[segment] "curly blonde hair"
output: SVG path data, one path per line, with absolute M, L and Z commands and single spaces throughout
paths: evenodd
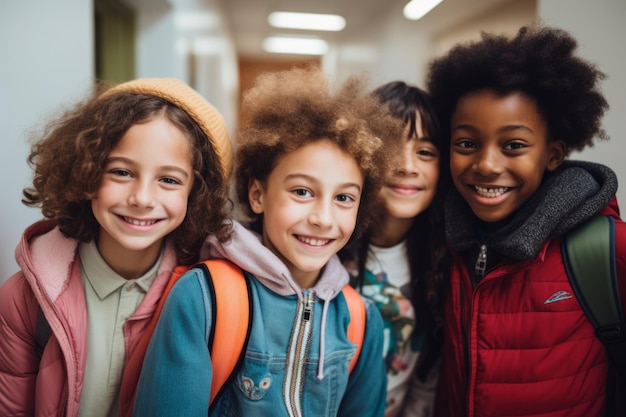
M 34 171 L 33 186 L 24 189 L 22 202 L 26 205 L 40 207 L 44 217 L 55 220 L 63 234 L 86 242 L 97 239 L 100 227 L 92 212 L 91 201 L 95 197 L 103 175 L 108 155 L 131 126 L 164 117 L 182 131 L 189 140 L 193 157 L 192 163 L 194 179 L 188 200 L 187 214 L 181 225 L 167 236 L 173 241 L 180 263 L 192 263 L 196 261 L 199 248 L 207 234 L 212 233 L 224 241 L 230 234 L 230 226 L 227 221 L 231 204 L 228 195 L 228 184 L 221 171 L 214 147 L 200 127 L 185 111 L 166 100 L 152 95 L 127 92 L 118 92 L 102 95 L 109 87 L 102 83 L 96 85 L 91 95 L 48 124 L 41 138 L 33 144 L 28 160 Z
M 332 90 L 329 80 L 319 67 L 310 67 L 260 75 L 254 87 L 244 94 L 243 109 L 247 115 L 246 123 L 239 133 L 235 173 L 237 197 L 252 229 L 262 233 L 262 216 L 252 212 L 248 198 L 248 186 L 251 179 L 265 181 L 282 156 L 316 140 L 327 138 L 354 157 L 365 177 L 353 240 L 372 222 L 376 206 L 376 198 L 389 167 L 397 158 L 403 126 L 401 122 L 391 116 L 387 108 L 366 92 L 366 79 L 363 75 L 350 77 L 336 92 Z

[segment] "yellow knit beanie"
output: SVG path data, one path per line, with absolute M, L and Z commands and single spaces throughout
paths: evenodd
M 185 83 L 175 78 L 142 78 L 120 84 L 103 93 L 102 98 L 120 92 L 127 92 L 152 95 L 166 100 L 187 112 L 198 125 L 210 140 L 220 161 L 220 166 L 225 183 L 227 183 L 232 169 L 233 149 L 226 125 L 221 113 L 198 93 Z

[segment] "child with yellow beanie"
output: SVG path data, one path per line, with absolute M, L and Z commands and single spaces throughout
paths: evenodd
M 232 162 L 231 142 L 223 119 L 219 112 L 190 87 L 177 79 L 139 79 L 107 89 L 96 88 L 93 95 L 50 123 L 42 138 L 33 145 L 29 159 L 34 169 L 34 184 L 23 192 L 23 204 L 41 208 L 44 219 L 27 228 L 16 250 L 16 258 L 21 270 L 0 286 L 0 415 L 59 416 L 110 416 L 118 414 L 118 396 L 126 358 L 134 351 L 176 264 L 192 264 L 207 233 L 225 241 L 231 233 L 228 218 L 228 183 Z M 50 337 L 38 344 L 39 320 L 49 324 Z

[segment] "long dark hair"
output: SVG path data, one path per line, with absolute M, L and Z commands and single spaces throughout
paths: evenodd
M 445 289 L 449 268 L 449 261 L 443 229 L 443 200 L 449 184 L 448 163 L 446 140 L 442 135 L 442 130 L 428 93 L 417 87 L 409 85 L 401 81 L 394 81 L 381 86 L 372 93 L 381 103 L 387 106 L 392 115 L 403 121 L 408 128 L 408 136 L 412 137 L 417 134 L 418 117 L 428 139 L 439 151 L 439 180 L 435 196 L 428 209 L 416 216 L 406 236 L 408 258 L 411 281 L 411 301 L 416 313 L 415 332 L 425 337 L 426 343 L 418 364 L 417 375 L 424 380 L 438 358 L 442 344 L 443 306 Z M 372 234 L 371 228 L 353 246 L 353 251 L 356 255 L 358 273 L 355 286 L 361 290 L 363 283 L 366 263 L 370 248 L 370 238 Z

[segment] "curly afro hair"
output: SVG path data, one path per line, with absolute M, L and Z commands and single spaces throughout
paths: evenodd
M 365 91 L 365 77 L 354 76 L 349 79 L 336 91 L 332 90 L 328 79 L 317 66 L 263 74 L 257 80 L 255 86 L 245 93 L 242 106 L 247 116 L 246 121 L 238 137 L 238 146 L 236 154 L 235 185 L 240 207 L 248 218 L 249 226 L 256 232 L 262 233 L 262 216 L 251 211 L 248 196 L 248 186 L 251 179 L 265 181 L 283 155 L 312 142 L 325 138 L 329 139 L 353 156 L 364 175 L 364 185 L 361 197 L 354 238 L 358 237 L 373 219 L 376 205 L 376 196 L 391 165 L 400 153 L 400 142 L 403 126 L 377 99 Z
M 609 139 L 601 126 L 601 120 L 609 105 L 598 87 L 598 82 L 606 77 L 593 64 L 575 55 L 577 41 L 567 32 L 558 28 L 524 26 L 512 37 L 483 33 L 480 41 L 457 45 L 445 55 L 431 62 L 427 79 L 427 88 L 431 94 L 445 130 L 449 130 L 450 120 L 459 98 L 476 90 L 490 89 L 504 95 L 514 92 L 521 92 L 536 100 L 539 111 L 547 122 L 549 131 L 549 140 L 561 140 L 567 145 L 567 153 L 573 150 L 581 150 L 588 146 L 593 146 L 594 138 Z

